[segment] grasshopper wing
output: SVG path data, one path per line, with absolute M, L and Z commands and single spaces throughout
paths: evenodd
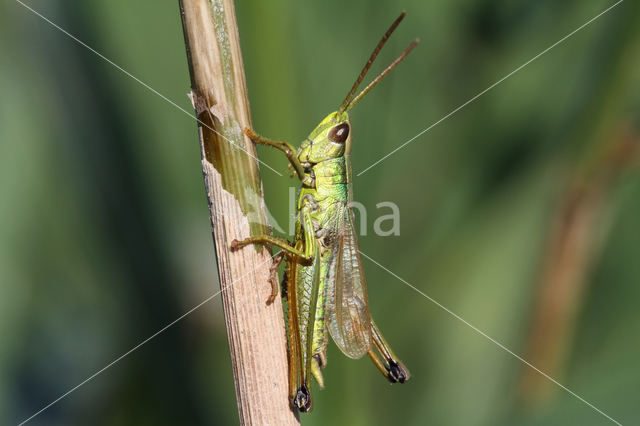
M 371 347 L 371 324 L 366 287 L 366 282 L 357 240 L 352 212 L 350 208 L 345 205 L 343 218 L 340 229 L 337 234 L 336 248 L 332 255 L 327 284 L 327 310 L 328 328 L 333 339 L 342 352 L 349 357 L 356 359 L 362 357 Z

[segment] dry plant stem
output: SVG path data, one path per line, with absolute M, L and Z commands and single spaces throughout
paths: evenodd
M 538 289 L 537 300 L 530 337 L 527 358 L 530 362 L 553 376 L 559 376 L 569 348 L 574 326 L 586 288 L 591 265 L 598 254 L 607 235 L 613 207 L 607 199 L 619 176 L 639 164 L 640 140 L 631 125 L 625 125 L 608 145 L 608 151 L 602 153 L 597 172 L 588 179 L 575 181 L 565 190 L 551 229 L 543 273 Z M 534 371 L 526 369 L 522 378 L 522 390 L 531 404 L 545 403 L 556 389 Z
M 278 297 L 271 305 L 267 304 L 271 290 L 269 283 L 271 260 L 270 253 L 265 249 L 249 247 L 232 253 L 228 248 L 232 239 L 242 239 L 252 235 L 268 233 L 262 187 L 256 162 L 247 152 L 255 157 L 255 147 L 242 133 L 242 128 L 251 126 L 244 73 L 234 7 L 232 0 L 179 0 L 192 83 L 192 98 L 199 120 L 199 137 L 202 155 L 202 165 L 216 250 L 224 310 L 241 425 L 299 425 L 296 415 L 289 407 L 286 337 L 281 301 Z
M 626 114 L 628 98 L 626 88 L 637 78 L 632 58 L 640 45 L 640 3 L 627 3 L 627 11 L 617 16 L 618 21 L 610 24 L 616 30 L 608 41 L 612 47 L 601 52 L 597 64 L 607 64 L 600 69 L 598 88 L 582 112 L 572 139 L 581 141 L 582 155 L 571 154 L 570 158 L 579 158 L 570 168 L 551 221 L 539 282 L 537 286 L 525 359 L 554 378 L 562 378 L 571 348 L 575 326 L 588 286 L 589 273 L 607 236 L 608 226 L 615 214 L 616 205 L 611 198 L 616 186 L 618 177 L 632 167 L 638 154 L 638 138 L 631 126 L 623 121 L 633 119 Z M 520 386 L 522 402 L 530 408 L 549 403 L 557 390 L 551 383 L 527 367 L 522 374 Z
M 564 200 L 559 206 L 550 229 L 542 275 L 538 287 L 526 357 L 531 363 L 554 377 L 559 376 L 568 350 L 575 323 L 585 290 L 588 273 L 603 238 L 603 210 L 605 206 L 605 188 L 599 183 L 567 188 L 563 195 Z M 523 370 L 521 389 L 526 405 L 534 406 L 546 402 L 555 390 L 534 371 Z

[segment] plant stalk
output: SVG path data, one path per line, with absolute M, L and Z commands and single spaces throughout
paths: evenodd
M 225 318 L 232 364 L 239 415 L 241 424 L 299 425 L 297 416 L 290 408 L 288 397 L 288 379 L 286 334 L 280 297 L 268 306 L 267 301 L 271 292 L 269 281 L 271 256 L 267 249 L 250 247 L 232 253 L 229 249 L 230 241 L 269 232 L 254 144 L 241 133 L 245 127 L 251 127 L 248 99 L 233 0 L 179 0 L 191 78 L 191 96 L 199 122 L 198 128 L 202 159 L 202 166 L 215 245 Z

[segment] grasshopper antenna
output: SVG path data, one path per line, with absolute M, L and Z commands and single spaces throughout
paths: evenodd
M 400 62 L 401 62 L 415 46 L 419 42 L 416 40 L 409 45 L 396 60 L 379 75 L 359 94 L 354 98 L 356 92 L 380 51 L 386 42 L 402 20 L 406 16 L 406 11 L 403 11 L 400 15 L 391 25 L 377 45 L 343 102 L 339 108 L 339 112 L 348 111 L 353 106 L 385 76 L 389 72 Z
M 404 18 L 407 11 L 403 11 L 399 16 L 392 24 L 383 36 L 370 56 L 369 60 L 368 60 L 342 104 L 339 110 L 341 112 L 346 110 L 356 91 L 366 75 L 378 54 L 386 42 L 397 27 Z
M 347 105 L 346 110 L 347 111 L 349 110 L 356 104 L 375 86 L 393 69 L 405 58 L 418 43 L 420 41 L 417 39 L 412 42 L 409 45 L 401 54 L 396 60 L 395 60 L 385 69 L 370 83 Z

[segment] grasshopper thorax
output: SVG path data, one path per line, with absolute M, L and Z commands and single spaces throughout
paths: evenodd
M 320 162 L 341 157 L 349 154 L 351 149 L 351 125 L 348 113 L 345 111 L 336 111 L 331 113 L 326 117 L 322 121 L 310 134 L 301 146 L 298 152 L 298 157 L 303 166 L 310 167 Z

